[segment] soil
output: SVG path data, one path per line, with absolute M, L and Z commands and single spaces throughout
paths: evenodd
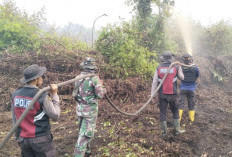
M 136 156 L 153 157 L 228 157 L 232 156 L 232 95 L 231 71 L 232 67 L 231 61 L 232 56 L 224 56 L 220 57 L 210 56 L 196 56 L 194 60 L 195 64 L 199 67 L 201 76 L 198 81 L 198 87 L 196 93 L 196 115 L 194 124 L 189 124 L 187 104 L 182 119 L 181 126 L 186 132 L 178 136 L 174 136 L 171 111 L 168 109 L 168 133 L 167 137 L 162 137 L 159 122 L 159 111 L 157 105 L 157 98 L 144 110 L 137 116 L 126 116 L 122 115 L 113 109 L 105 99 L 99 101 L 99 112 L 95 136 L 91 143 L 93 157 L 104 157 L 108 156 L 117 157 L 134 157 Z M 44 84 L 44 87 L 51 83 L 56 83 L 70 79 L 74 77 L 80 73 L 80 69 L 79 64 L 82 58 L 76 55 L 69 57 L 60 56 L 54 57 L 43 55 L 12 55 L 2 54 L 0 60 L 0 87 L 0 142 L 7 134 L 12 126 L 10 107 L 10 94 L 17 88 L 21 86 L 19 80 L 22 76 L 23 69 L 29 65 L 35 63 L 46 66 L 48 70 Z M 107 93 L 114 103 L 122 110 L 132 113 L 138 110 L 149 99 L 152 79 L 144 80 L 140 77 L 136 77 L 124 79 L 112 79 L 106 71 L 101 71 L 100 76 L 104 81 Z M 57 155 L 59 157 L 72 156 L 73 151 L 78 135 L 77 119 L 75 111 L 75 103 L 71 95 L 73 89 L 73 85 L 69 85 L 59 89 L 59 93 L 61 100 L 61 115 L 59 121 L 51 121 L 52 129 Z M 13 136 L 0 151 L 0 157 L 20 157 L 20 150 Z

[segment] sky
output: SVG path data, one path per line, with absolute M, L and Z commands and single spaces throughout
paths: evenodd
M 55 24 L 56 26 L 60 26 L 65 25 L 71 22 L 75 24 L 80 24 L 86 26 L 84 27 L 92 28 L 94 22 L 96 18 L 98 18 L 95 23 L 95 27 L 98 28 L 105 26 L 109 23 L 119 22 L 119 17 L 128 20 L 132 18 L 131 11 L 133 9 L 125 4 L 125 0 L 15 0 L 16 6 L 23 10 L 26 10 L 30 15 L 34 12 L 39 11 L 44 5 L 45 9 L 45 16 L 49 24 Z M 103 16 L 99 18 L 98 17 L 104 14 L 108 16 Z M 4 0 L 0 0 L 0 2 L 2 1 Z
M 125 3 L 126 0 L 15 0 L 16 6 L 25 11 L 31 14 L 38 11 L 43 7 L 45 7 L 45 16 L 49 24 L 57 26 L 61 26 L 66 25 L 70 22 L 75 24 L 79 24 L 89 28 L 93 26 L 95 20 L 95 28 L 99 28 L 107 25 L 107 23 L 118 23 L 120 18 L 122 18 L 126 20 L 130 20 L 133 14 L 132 11 L 132 7 L 128 7 Z M 227 20 L 232 18 L 232 0 L 175 0 L 176 4 L 176 9 L 184 15 L 184 16 L 193 18 L 195 20 L 200 21 L 203 25 L 207 25 L 218 21 L 221 19 Z M 104 14 L 107 14 L 107 16 L 100 16 Z M 1 4 L 4 0 L 0 0 Z
M 176 2 L 176 9 L 183 13 L 181 14 L 187 17 L 191 17 L 196 20 L 200 21 L 203 25 L 209 25 L 209 24 L 217 22 L 223 19 L 226 21 L 228 20 L 232 20 L 232 0 L 175 0 Z

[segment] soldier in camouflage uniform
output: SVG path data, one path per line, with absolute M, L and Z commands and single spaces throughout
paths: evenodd
M 101 99 L 103 98 L 106 91 L 102 84 L 103 84 L 102 80 L 97 76 L 92 76 L 94 77 L 89 77 L 82 80 L 77 80 L 79 81 L 75 82 L 75 87 L 73 92 L 73 96 L 76 101 L 77 106 L 76 111 L 78 117 L 79 125 L 79 136 L 77 142 L 75 146 L 74 155 L 74 157 L 82 157 L 85 155 L 90 156 L 91 152 L 90 151 L 90 142 L 94 135 L 94 131 L 96 127 L 96 124 L 98 112 L 98 100 L 96 99 Z M 82 66 L 84 70 L 80 75 L 85 75 L 90 73 L 94 73 L 97 68 L 95 64 L 95 60 L 93 58 L 87 57 L 80 65 Z

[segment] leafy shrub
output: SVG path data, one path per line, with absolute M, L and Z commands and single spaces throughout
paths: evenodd
M 11 52 L 22 52 L 23 50 L 27 50 L 29 51 L 38 48 L 39 44 L 38 40 L 39 36 L 39 30 L 37 26 L 37 25 L 39 21 L 39 12 L 38 15 L 29 16 L 24 12 L 19 11 L 18 9 L 12 1 L 4 1 L 3 5 L 0 5 L 0 48 L 3 49 L 11 49 Z
M 51 31 L 43 31 L 40 27 L 44 21 L 43 12 L 43 8 L 38 12 L 30 16 L 25 12 L 19 10 L 13 0 L 5 0 L 2 5 L 0 3 L 0 50 L 8 49 L 12 53 L 19 53 L 33 51 L 33 52 L 49 54 L 50 53 L 60 53 L 64 54 L 63 52 L 71 51 L 76 50 L 81 50 L 83 51 L 88 49 L 87 44 L 76 39 L 70 36 L 62 35 L 58 34 L 56 29 L 51 28 L 50 27 Z
M 214 54 L 223 54 L 230 53 L 232 50 L 232 26 L 231 24 L 224 21 L 220 21 L 219 23 L 213 24 L 206 28 L 205 28 L 202 36 L 200 40 L 202 41 L 202 52 L 206 52 Z
M 114 25 L 115 26 L 109 25 L 103 29 L 96 43 L 96 47 L 97 51 L 98 51 L 105 56 L 107 61 L 111 66 L 110 68 L 112 68 L 115 73 L 117 77 L 136 76 L 143 76 L 147 77 L 153 75 L 155 67 L 158 64 L 153 60 L 150 58 L 156 54 L 148 51 L 148 49 L 138 45 L 136 42 L 138 41 L 137 38 L 137 34 L 133 28 L 131 24 L 127 23 L 123 22 L 125 23 L 122 23 L 122 27 Z
M 52 53 L 64 54 L 64 52 L 68 53 L 69 52 L 75 52 L 75 50 L 82 51 L 87 51 L 88 48 L 87 43 L 85 43 L 79 40 L 74 38 L 67 35 L 61 35 L 56 32 L 52 31 L 50 32 L 43 32 L 45 33 L 41 34 L 40 49 L 39 53 L 49 54 Z

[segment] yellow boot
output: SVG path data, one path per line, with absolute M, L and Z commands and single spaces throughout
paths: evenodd
M 195 110 L 190 110 L 189 112 L 189 116 L 190 124 L 194 122 L 195 114 Z
M 179 109 L 179 120 L 181 123 L 182 113 L 183 115 L 183 110 L 181 109 Z

